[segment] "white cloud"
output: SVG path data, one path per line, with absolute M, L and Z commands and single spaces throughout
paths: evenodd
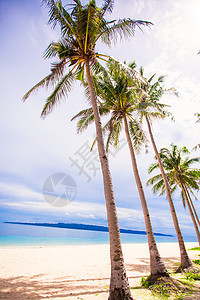
M 63 207 L 55 207 L 46 202 L 42 194 L 32 191 L 32 190 L 19 185 L 10 186 L 10 185 L 4 183 L 0 183 L 0 188 L 4 196 L 0 201 L 1 208 L 9 208 L 13 211 L 20 211 L 28 214 L 30 213 L 37 216 L 42 215 L 44 219 L 48 216 L 54 215 L 53 222 L 61 220 L 75 220 L 75 222 L 84 222 L 93 224 L 100 220 L 104 223 L 107 220 L 105 204 L 103 203 L 99 203 L 83 201 L 80 199 L 74 199 L 74 201 Z M 171 233 L 171 234 L 175 233 L 173 224 L 167 201 L 161 200 L 161 201 L 162 205 L 158 206 L 160 201 L 160 200 L 149 199 L 149 207 L 153 229 L 156 232 Z M 117 212 L 121 229 L 122 228 L 129 228 L 141 230 L 145 230 L 145 227 L 143 213 L 141 208 L 137 202 L 136 208 L 129 208 L 117 207 Z M 182 204 L 178 202 L 176 205 L 180 225 L 183 231 L 187 233 L 192 232 L 194 234 L 190 217 L 188 213 L 182 208 Z M 20 219 L 20 221 L 24 221 L 24 219 Z M 51 222 L 50 218 L 47 222 Z
M 20 199 L 24 199 L 22 198 L 28 199 L 32 199 L 35 201 L 41 201 L 42 199 L 43 198 L 41 193 L 35 192 L 30 189 L 29 189 L 26 187 L 14 184 L 9 184 L 1 182 L 0 185 L 0 189 L 2 194 L 8 196 L 10 199 L 10 197 Z
M 61 211 L 66 215 L 71 216 L 73 215 L 77 217 L 82 217 L 90 219 L 94 219 L 98 218 L 102 219 L 106 219 L 106 209 L 104 204 L 93 203 L 79 200 L 75 199 L 70 204 L 60 208 L 59 207 L 55 207 L 46 202 L 42 193 L 38 193 L 33 191 L 32 190 L 19 185 L 12 186 L 4 183 L 0 183 L 0 188 L 3 195 L 7 197 L 7 199 L 1 199 L 0 202 L 1 205 L 5 205 L 8 207 L 25 209 L 37 211 L 38 210 L 43 211 L 41 210 L 49 211 L 56 210 Z M 121 208 L 117 208 L 119 218 L 122 222 L 125 220 L 132 220 L 137 219 L 141 221 L 143 218 L 141 211 L 134 209 Z M 51 197 L 56 199 L 56 196 L 52 195 Z

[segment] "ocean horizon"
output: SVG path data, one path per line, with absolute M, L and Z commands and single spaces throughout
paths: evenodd
M 99 244 L 109 244 L 109 237 L 108 232 L 95 231 L 60 228 L 38 226 L 17 224 L 0 223 L 0 247 L 11 246 L 53 246 L 76 245 Z M 147 243 L 147 236 L 143 234 L 133 234 L 121 233 L 121 237 L 122 243 Z M 173 243 L 177 242 L 176 236 L 155 236 L 156 242 L 161 243 Z M 194 242 L 196 241 L 195 237 L 184 237 L 185 242 Z

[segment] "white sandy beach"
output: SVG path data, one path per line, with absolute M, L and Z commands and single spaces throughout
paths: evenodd
M 24 247 L 0 247 L 0 299 L 18 300 L 33 299 L 53 299 L 57 300 L 64 299 L 70 300 L 79 299 L 89 300 L 90 299 L 104 300 L 108 299 L 108 291 L 110 271 L 109 258 L 109 245 L 66 245 L 68 246 Z M 141 276 L 149 275 L 149 261 L 148 248 L 147 244 L 124 244 L 123 249 L 127 272 L 131 288 L 139 284 Z M 174 243 L 158 243 L 160 253 L 167 265 L 171 268 L 179 261 L 179 251 L 178 244 Z M 136 299 L 152 299 L 147 293 L 144 297 L 139 295 L 140 291 L 134 289 L 133 294 Z M 197 256 L 197 251 L 187 251 L 192 259 Z M 187 249 L 198 245 L 195 243 L 186 243 Z

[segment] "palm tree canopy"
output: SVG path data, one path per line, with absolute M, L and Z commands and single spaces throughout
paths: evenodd
M 181 187 L 182 182 L 189 190 L 191 193 L 194 190 L 199 191 L 200 168 L 192 168 L 192 164 L 193 165 L 200 162 L 200 157 L 190 158 L 188 155 L 190 154 L 189 150 L 185 147 L 178 148 L 175 144 L 171 144 L 171 149 L 163 148 L 161 149 L 159 154 L 169 182 L 172 194 L 178 187 Z M 159 174 L 154 176 L 148 180 L 147 185 L 153 185 L 153 191 L 156 192 L 160 190 L 162 195 L 165 191 L 164 183 L 161 174 Z M 149 168 L 149 174 L 159 167 L 157 162 L 152 164 Z M 182 192 L 182 199 L 185 207 L 185 198 Z M 187 154 L 187 156 L 183 157 L 184 154 Z
M 151 120 L 160 118 L 163 119 L 168 116 L 172 116 L 170 112 L 166 110 L 166 108 L 170 106 L 160 102 L 161 97 L 165 94 L 170 93 L 174 93 L 177 97 L 178 95 L 177 91 L 173 88 L 168 88 L 168 89 L 163 86 L 163 81 L 164 83 L 165 76 L 159 76 L 157 80 L 155 80 L 155 78 L 156 74 L 154 74 L 149 78 L 145 78 L 144 75 L 144 70 L 142 66 L 140 69 L 140 73 L 142 77 L 146 79 L 147 80 L 138 80 L 137 82 L 137 86 L 135 92 L 137 96 L 138 100 L 138 109 L 137 111 L 141 119 L 141 121 L 144 117 L 148 117 L 148 118 L 151 123 Z
M 148 80 L 144 76 L 144 70 L 141 66 L 139 74 L 136 70 L 136 63 L 133 62 L 128 65 L 125 63 L 120 63 L 110 58 L 107 65 L 108 71 L 97 69 L 97 75 L 94 79 L 94 83 L 96 90 L 96 94 L 100 97 L 103 102 L 100 102 L 99 109 L 101 115 L 105 115 L 112 111 L 112 116 L 108 123 L 105 125 L 104 130 L 110 131 L 109 132 L 107 143 L 107 150 L 110 143 L 117 147 L 121 125 L 121 122 L 125 114 L 129 121 L 129 127 L 135 150 L 138 150 L 143 142 L 147 142 L 144 132 L 142 130 L 140 122 L 147 116 L 149 120 L 157 118 L 164 118 L 172 114 L 166 110 L 167 105 L 160 102 L 160 98 L 166 93 L 174 93 L 177 95 L 176 89 L 172 88 L 167 89 L 163 87 L 164 76 L 160 76 L 156 81 L 154 79 L 156 74 L 152 75 Z M 94 119 L 91 109 L 85 109 L 78 114 L 72 119 L 79 117 L 78 128 L 77 132 L 82 132 Z M 86 96 L 90 103 L 90 96 L 87 88 L 87 84 L 85 84 L 86 90 Z
M 24 95 L 23 100 L 26 100 L 32 92 L 36 91 L 41 87 L 47 87 L 52 86 L 54 89 L 52 93 L 47 99 L 41 115 L 44 117 L 51 112 L 55 105 L 65 96 L 67 96 L 72 84 L 77 78 L 81 77 L 84 70 L 84 65 L 86 60 L 90 62 L 91 66 L 96 64 L 98 59 L 104 60 L 106 56 L 97 52 L 95 48 L 98 40 L 100 40 L 110 47 L 111 41 L 116 42 L 118 38 L 127 38 L 135 34 L 135 28 L 144 25 L 150 26 L 153 23 L 144 21 L 127 18 L 117 20 L 107 21 L 105 17 L 106 12 L 111 13 L 113 8 L 114 2 L 113 0 L 105 0 L 101 8 L 97 7 L 95 0 L 90 0 L 88 4 L 83 5 L 80 0 L 73 0 L 67 6 L 63 6 L 61 1 L 47 0 L 43 0 L 43 2 L 49 9 L 49 24 L 51 24 L 53 28 L 58 24 L 61 30 L 61 37 L 59 41 L 50 43 L 44 54 L 44 58 L 51 58 L 55 57 L 59 59 L 59 61 L 52 64 L 51 69 L 51 73 L 44 78 Z M 66 73 L 66 66 L 68 69 Z
M 137 107 L 137 98 L 135 94 L 135 87 L 137 80 L 131 76 L 129 70 L 125 70 L 123 65 L 110 58 L 107 64 L 107 69 L 103 69 L 93 77 L 94 83 L 99 100 L 99 111 L 100 115 L 105 116 L 109 115 L 109 119 L 103 128 L 104 132 L 108 134 L 107 137 L 106 149 L 108 150 L 109 145 L 113 145 L 117 148 L 119 141 L 119 137 L 122 127 L 123 119 L 125 116 L 128 120 L 129 129 L 132 139 L 134 147 L 138 151 L 143 143 L 147 144 L 147 139 L 142 127 L 135 114 L 135 111 Z M 83 110 L 71 119 L 73 120 L 78 118 L 77 129 L 78 133 L 86 129 L 90 123 L 94 121 L 94 117 L 92 107 L 87 109 Z M 86 90 L 86 95 L 89 99 L 89 94 L 87 84 L 84 82 Z M 128 66 L 136 66 L 134 62 Z

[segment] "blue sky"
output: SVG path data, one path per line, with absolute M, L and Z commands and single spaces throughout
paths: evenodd
M 106 225 L 106 216 L 101 171 L 88 169 L 93 166 L 99 168 L 98 161 L 93 160 L 86 170 L 90 178 L 83 174 L 79 175 L 79 169 L 70 160 L 80 159 L 79 153 L 86 143 L 91 144 L 94 134 L 94 126 L 81 135 L 76 135 L 76 123 L 69 121 L 76 113 L 87 106 L 83 91 L 76 83 L 68 98 L 48 117 L 44 120 L 40 119 L 40 114 L 45 100 L 49 93 L 43 89 L 28 99 L 26 103 L 22 103 L 21 98 L 29 88 L 49 73 L 51 60 L 43 60 L 42 55 L 49 42 L 59 38 L 59 30 L 52 30 L 48 23 L 48 10 L 40 4 L 40 0 L 8 0 L 0 0 L 0 32 L 2 45 L 0 49 L 1 69 L 1 104 L 0 113 L 1 142 L 0 155 L 1 159 L 0 180 L 0 197 L 1 221 L 75 222 Z M 150 21 L 155 24 L 150 29 L 136 30 L 135 37 L 111 47 L 110 49 L 100 44 L 97 45 L 98 51 L 113 56 L 122 61 L 128 61 L 136 60 L 138 67 L 143 66 L 148 77 L 153 74 L 166 75 L 166 87 L 175 87 L 179 93 L 179 98 L 170 95 L 163 97 L 163 101 L 171 106 L 170 111 L 174 114 L 176 122 L 173 123 L 169 120 L 154 123 L 153 129 L 158 148 L 167 147 L 173 142 L 180 146 L 186 145 L 190 150 L 199 142 L 199 125 L 195 123 L 194 113 L 200 110 L 200 55 L 196 55 L 200 47 L 200 4 L 198 0 L 164 0 L 117 0 L 111 18 L 119 18 L 128 17 Z M 140 203 L 133 176 L 127 145 L 125 145 L 116 153 L 110 154 L 110 163 L 119 220 L 121 227 L 136 229 L 144 229 L 143 217 Z M 174 233 L 173 227 L 167 201 L 164 197 L 160 198 L 152 193 L 150 188 L 146 188 L 146 182 L 148 178 L 147 170 L 154 156 L 150 146 L 148 154 L 143 150 L 138 157 L 138 164 L 144 187 L 155 231 Z M 53 174 L 61 172 L 71 176 L 77 184 L 77 195 L 71 204 L 61 208 L 54 207 L 45 201 L 42 192 L 43 185 L 46 179 Z M 187 209 L 183 210 L 179 195 L 175 195 L 174 199 L 182 229 L 185 235 L 195 235 Z M 198 212 L 200 208 L 199 201 L 195 201 Z M 198 156 L 198 152 L 191 154 Z

